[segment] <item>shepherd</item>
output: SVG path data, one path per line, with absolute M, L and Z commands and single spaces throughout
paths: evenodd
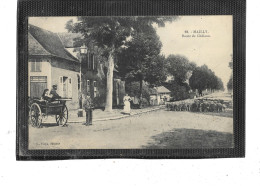
M 93 111 L 94 105 L 93 107 L 93 102 L 91 98 L 89 93 L 87 93 L 85 100 L 84 98 L 83 107 L 85 108 L 86 116 L 86 121 L 85 125 L 92 125 Z

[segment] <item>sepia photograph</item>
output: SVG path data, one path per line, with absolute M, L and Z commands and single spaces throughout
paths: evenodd
M 98 16 L 58 17 L 28 17 L 28 150 L 49 149 L 197 149 L 234 148 L 233 123 L 233 34 L 232 15 L 215 15 L 207 16 Z

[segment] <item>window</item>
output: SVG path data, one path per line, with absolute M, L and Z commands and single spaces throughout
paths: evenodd
M 87 62 L 87 69 L 91 70 L 95 70 L 96 68 L 96 63 L 95 65 L 96 61 L 95 63 L 95 57 L 94 53 L 88 53 Z
M 39 59 L 35 59 L 30 61 L 31 67 L 31 72 L 41 72 L 42 66 L 41 60 Z
M 91 54 L 88 53 L 88 69 L 91 69 Z

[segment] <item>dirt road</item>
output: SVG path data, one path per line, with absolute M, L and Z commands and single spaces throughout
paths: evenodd
M 91 126 L 85 126 L 81 124 L 71 124 L 67 127 L 60 127 L 53 124 L 45 124 L 43 128 L 38 129 L 38 128 L 29 127 L 29 149 L 113 149 L 144 148 L 148 148 L 152 147 L 157 148 L 176 148 L 185 147 L 185 143 L 193 144 L 185 139 L 196 140 L 195 146 L 190 145 L 189 147 L 205 147 L 202 142 L 206 140 L 217 143 L 208 143 L 209 147 L 218 144 L 216 140 L 223 140 L 223 134 L 227 134 L 233 138 L 233 119 L 229 117 L 223 117 L 198 113 L 184 112 L 176 112 L 161 110 L 141 115 L 113 121 L 104 121 L 96 122 Z M 162 144 L 163 141 L 157 137 L 170 131 L 172 135 L 177 130 L 180 137 L 186 134 L 184 133 L 180 133 L 180 130 L 193 131 L 193 133 L 188 134 L 184 140 L 177 140 Z M 190 138 L 192 134 L 196 136 L 196 139 Z M 204 133 L 196 133 L 195 131 L 204 131 Z M 214 135 L 209 135 L 209 133 L 214 132 Z M 231 146 L 231 144 L 225 144 L 225 146 Z M 170 137 L 166 135 L 168 139 Z

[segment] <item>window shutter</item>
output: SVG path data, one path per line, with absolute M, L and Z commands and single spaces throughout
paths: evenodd
M 31 64 L 31 72 L 35 72 L 35 65 L 36 65 L 34 61 L 32 61 Z
M 93 53 L 93 60 L 92 58 L 93 62 L 92 61 L 93 65 L 93 69 L 92 67 L 93 71 L 95 68 L 95 57 Z
M 69 79 L 68 84 L 68 97 L 71 98 L 72 98 L 72 80 L 69 76 L 69 78 L 68 81 Z
M 94 92 L 95 90 L 96 92 L 96 81 L 93 81 Z
M 60 75 L 59 80 L 58 90 L 57 90 L 59 95 L 62 97 L 63 97 L 63 77 L 61 76 Z
M 88 52 L 88 61 L 87 66 L 88 64 L 87 68 L 90 69 L 91 61 L 91 54 L 90 56 Z
M 97 96 L 97 92 L 96 81 L 93 81 L 94 95 L 95 98 Z
M 91 81 L 87 80 L 87 93 L 91 92 L 90 91 L 90 82 Z

